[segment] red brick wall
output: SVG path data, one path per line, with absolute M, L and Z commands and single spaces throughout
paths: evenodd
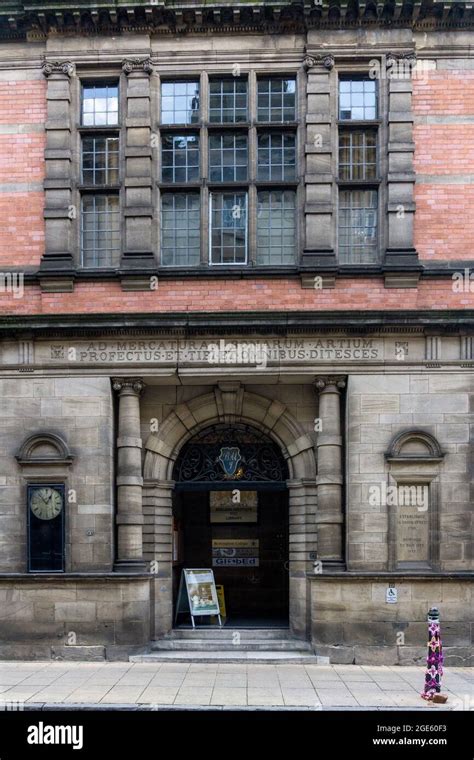
M 32 129 L 32 125 L 44 125 L 46 117 L 46 81 L 31 80 L 23 81 L 0 81 L 0 124 L 8 129 L 7 133 L 0 134 L 0 185 L 42 183 L 44 175 L 44 133 Z M 30 191 L 24 189 L 7 187 L 4 189 L 0 188 L 0 267 L 24 266 L 35 267 L 39 264 L 44 248 L 43 195 L 42 190 Z
M 118 282 L 77 284 L 74 293 L 41 293 L 39 287 L 33 286 L 26 288 L 25 297 L 16 300 L 9 294 L 0 294 L 0 313 L 43 314 L 65 313 L 152 312 L 164 313 L 185 311 L 314 310 L 374 310 L 382 308 L 401 310 L 420 309 L 463 309 L 474 306 L 474 293 L 453 293 L 451 280 L 422 281 L 417 289 L 385 289 L 382 280 L 356 279 L 339 279 L 335 289 L 322 290 L 302 289 L 299 278 L 288 280 L 279 279 L 231 280 L 161 281 L 158 288 L 149 292 L 123 292 Z
M 15 299 L 11 294 L 0 292 L 0 312 L 25 314 L 56 313 L 208 311 L 217 310 L 307 310 L 422 309 L 448 308 L 461 309 L 474 306 L 474 293 L 453 293 L 450 280 L 421 281 L 418 288 L 400 291 L 384 288 L 382 279 L 344 279 L 338 281 L 335 289 L 319 290 L 302 289 L 298 277 L 290 280 L 231 280 L 161 281 L 158 290 L 144 293 L 123 292 L 117 282 L 77 284 L 74 293 L 54 294 L 41 293 L 38 286 L 27 286 L 24 297 Z M 12 133 L 0 135 L 0 184 L 41 182 L 44 171 L 44 135 L 28 129 L 28 125 L 43 124 L 46 117 L 45 81 L 0 81 L 0 124 L 12 125 Z M 416 188 L 415 243 L 423 259 L 472 258 L 471 242 L 474 238 L 474 185 L 452 185 L 418 182 Z M 44 248 L 43 193 L 24 192 L 0 192 L 0 266 L 38 266 Z M 474 171 L 474 148 L 471 125 L 419 125 L 415 126 L 415 164 L 417 173 L 431 175 L 466 174 Z M 474 115 L 474 72 L 461 72 L 428 72 L 423 79 L 414 79 L 414 109 L 416 115 Z
M 447 71 L 427 71 L 413 80 L 413 104 L 415 116 L 414 138 L 415 142 L 415 169 L 417 176 L 415 191 L 416 208 L 415 221 L 415 245 L 421 258 L 433 260 L 460 259 L 473 259 L 472 242 L 474 238 L 474 185 L 464 182 L 453 184 L 442 183 L 442 179 L 448 175 L 463 176 L 474 173 L 474 158 L 473 123 L 462 123 L 463 117 L 474 115 L 474 71 L 462 70 Z M 423 116 L 458 117 L 460 123 L 430 124 L 416 123 L 416 119 Z M 431 182 L 424 182 L 421 175 L 431 175 Z M 442 178 L 438 183 L 433 176 Z

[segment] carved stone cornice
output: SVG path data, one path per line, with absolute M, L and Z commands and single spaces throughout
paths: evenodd
M 142 378 L 136 377 L 114 377 L 112 380 L 112 389 L 120 394 L 118 395 L 127 394 L 140 395 L 145 388 L 145 384 Z
M 396 65 L 400 63 L 407 64 L 413 67 L 416 65 L 417 60 L 415 52 L 401 53 L 397 53 L 389 52 L 386 56 L 386 61 L 387 65 L 391 66 Z
M 315 56 L 307 55 L 303 61 L 303 65 L 305 69 L 310 69 L 317 66 L 321 66 L 330 71 L 334 67 L 335 63 L 335 58 L 333 54 L 327 54 Z
M 69 78 L 75 75 L 75 66 L 72 62 L 68 61 L 48 61 L 44 60 L 42 63 L 42 71 L 43 75 L 47 78 L 53 75 L 57 75 L 57 74 L 69 77 Z
M 143 59 L 136 58 L 124 59 L 122 62 L 122 69 L 127 76 L 132 73 L 142 73 L 151 74 L 153 71 L 153 63 L 150 57 Z
M 317 377 L 314 383 L 317 392 L 321 392 L 330 386 L 335 386 L 337 389 L 342 390 L 346 387 L 346 380 L 345 376 L 341 375 L 322 375 Z

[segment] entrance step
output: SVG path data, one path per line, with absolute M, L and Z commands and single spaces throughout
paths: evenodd
M 318 664 L 319 658 L 307 651 L 230 651 L 213 651 L 209 649 L 206 651 L 156 651 L 146 654 L 130 656 L 128 661 L 135 662 L 164 663 L 193 663 L 197 662 L 208 663 L 226 663 L 279 664 Z
M 215 651 L 226 651 L 228 652 L 239 651 L 257 652 L 270 650 L 276 652 L 312 652 L 309 643 L 298 640 L 289 640 L 241 639 L 233 643 L 232 639 L 220 640 L 217 638 L 197 638 L 193 639 L 163 639 L 152 642 L 150 647 L 152 652 L 160 651 L 181 651 L 204 652 L 211 650 Z
M 165 641 L 170 640 L 174 641 L 203 639 L 208 640 L 229 641 L 231 642 L 235 640 L 235 634 L 238 633 L 241 641 L 255 640 L 271 642 L 290 639 L 290 632 L 288 627 L 274 628 L 242 628 L 238 626 L 231 627 L 227 626 L 220 629 L 217 627 L 208 628 L 198 627 L 194 630 L 191 626 L 187 628 L 183 627 L 175 629 L 157 641 Z
M 252 629 L 242 630 L 229 628 L 204 630 L 200 628 L 195 630 L 189 629 L 176 629 L 160 639 L 151 642 L 149 652 L 139 655 L 131 656 L 129 661 L 140 662 L 167 662 L 240 663 L 244 662 L 261 663 L 310 663 L 317 664 L 318 659 L 314 654 L 309 642 L 290 637 L 288 628 L 276 629 Z

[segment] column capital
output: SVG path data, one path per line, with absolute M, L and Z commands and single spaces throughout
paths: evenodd
M 123 377 L 125 378 L 114 377 L 112 380 L 112 387 L 114 391 L 118 392 L 119 395 L 134 395 L 139 396 L 146 386 L 142 378 L 136 377 Z
M 150 57 L 143 59 L 136 58 L 124 59 L 122 62 L 122 69 L 127 76 L 133 73 L 145 74 L 150 75 L 153 71 L 153 63 Z
M 323 55 L 307 55 L 304 59 L 303 64 L 304 68 L 308 70 L 316 66 L 324 67 L 326 70 L 331 71 L 335 64 L 335 58 L 333 54 L 328 53 Z
M 335 386 L 339 390 L 345 389 L 346 383 L 346 377 L 342 375 L 322 375 L 315 378 L 314 385 L 317 392 L 322 392 L 331 386 Z
M 70 78 L 75 74 L 75 66 L 72 62 L 68 61 L 51 61 L 43 60 L 41 66 L 43 75 L 47 78 L 53 75 L 61 75 Z

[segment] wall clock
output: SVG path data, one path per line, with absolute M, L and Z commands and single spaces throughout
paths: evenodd
M 32 490 L 30 497 L 30 507 L 33 514 L 38 518 L 42 520 L 52 520 L 60 514 L 63 508 L 63 495 L 60 491 L 53 487 L 45 486 Z

